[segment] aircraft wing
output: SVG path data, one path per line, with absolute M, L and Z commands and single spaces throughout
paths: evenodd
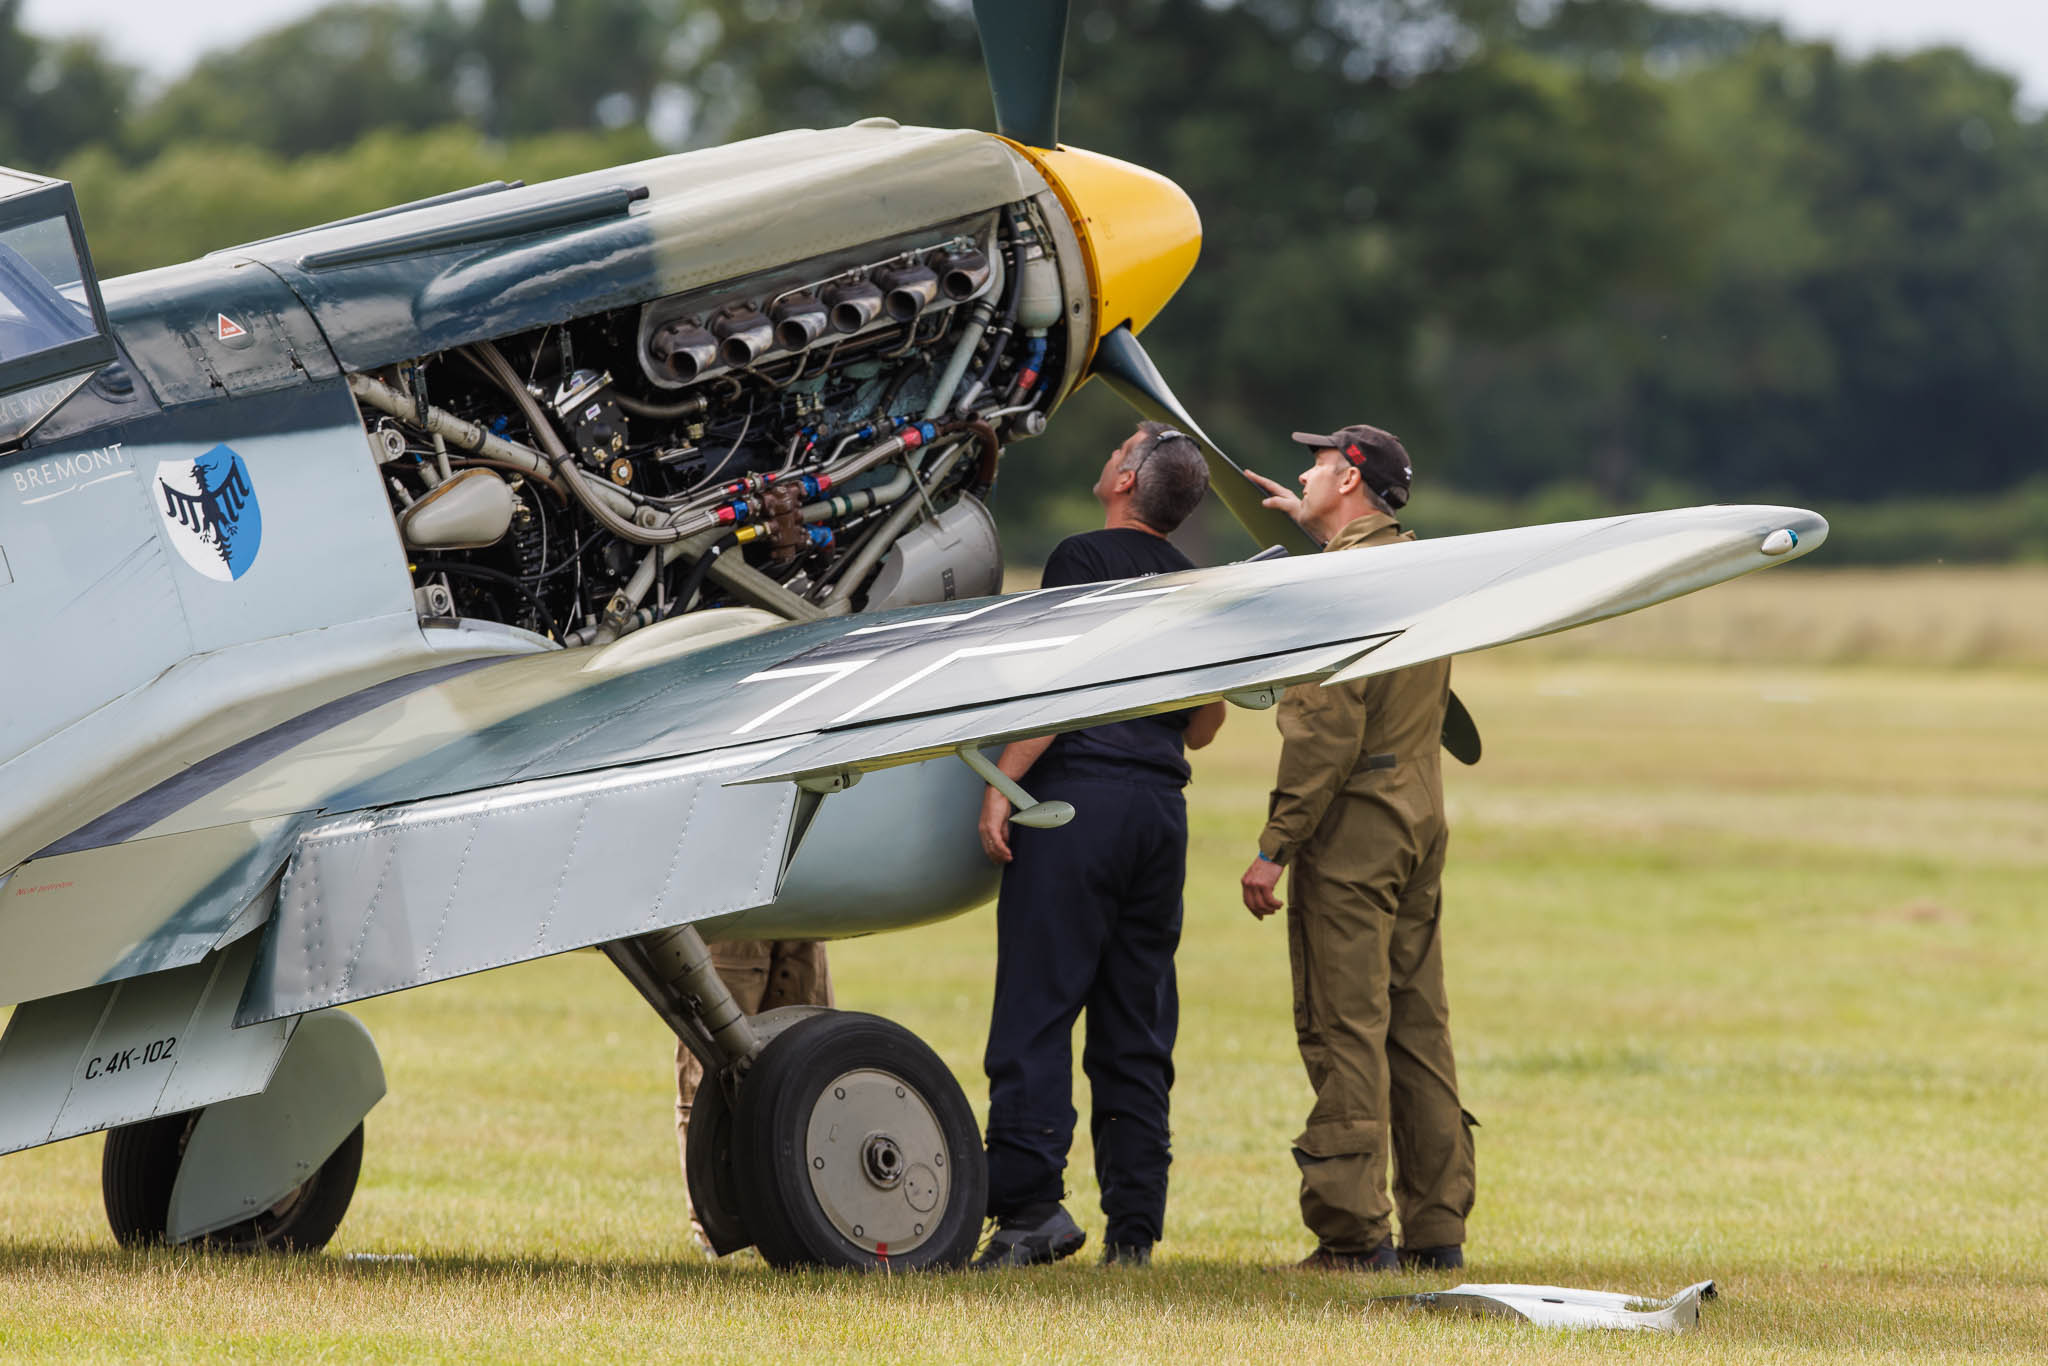
M 316 709 L 202 760 L 52 844 L 0 883 L 0 998 L 20 1001 L 192 963 L 269 920 L 267 939 L 236 1022 L 247 1024 L 770 903 L 818 800 L 785 780 L 818 786 L 954 750 L 1321 678 L 1358 676 L 1611 617 L 1812 550 L 1827 529 L 1815 513 L 1776 507 L 1713 507 L 1554 525 L 1027 593 L 766 629 L 709 612 L 644 630 L 605 648 L 469 663 Z M 264 898 L 282 868 L 277 913 Z
M 755 770 L 747 780 L 820 779 L 920 760 L 970 744 L 1021 738 L 1314 679 L 1345 681 L 1618 616 L 1809 550 L 1825 537 L 1826 523 L 1810 511 L 1755 506 L 1690 509 L 1392 545 L 1153 578 L 1047 599 L 1032 612 L 1030 628 L 1000 631 L 995 611 L 974 608 L 869 631 L 942 636 L 950 647 L 928 652 L 902 691 L 927 688 L 937 673 L 982 663 L 1034 676 L 1014 690 L 930 692 L 925 705 L 898 701 L 881 673 L 866 682 L 879 695 L 864 702 L 849 672 L 840 716 L 814 711 L 819 731 Z M 781 666 L 792 680 L 866 654 L 855 638 Z M 1090 623 L 1086 632 L 1070 633 L 1067 612 Z M 976 639 L 963 635 L 978 619 L 988 623 Z

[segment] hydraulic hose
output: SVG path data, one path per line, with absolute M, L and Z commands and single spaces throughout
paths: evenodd
M 729 530 L 706 546 L 689 568 L 674 600 L 673 613 L 685 612 L 702 589 L 716 559 L 735 544 L 737 533 Z
M 700 395 L 669 404 L 653 402 L 625 393 L 613 385 L 606 392 L 625 415 L 652 420 L 671 420 L 690 416 L 707 408 L 706 400 Z
M 981 300 L 974 305 L 968 324 L 935 385 L 931 399 L 923 414 L 924 420 L 931 420 L 946 412 L 977 346 L 986 332 L 994 311 L 985 292 Z M 1003 276 L 1004 298 L 1008 298 L 1008 272 L 1004 267 L 1001 253 L 997 253 L 990 261 Z
M 882 484 L 805 505 L 801 510 L 802 521 L 812 524 L 838 520 L 892 503 L 911 492 L 914 481 L 909 469 L 900 467 Z
M 992 376 L 1015 325 L 1019 306 L 1023 273 L 1020 246 L 1013 226 L 1012 239 L 1005 254 L 1006 262 L 1003 298 L 1000 321 L 989 337 L 988 355 L 975 379 L 960 396 L 955 410 L 963 414 L 971 409 Z
M 561 496 L 568 496 L 548 461 L 537 451 L 497 436 L 479 425 L 468 422 L 434 406 L 426 409 L 426 430 L 442 437 L 451 445 L 475 453 L 500 466 L 532 478 Z M 346 377 L 353 394 L 360 402 L 407 423 L 416 422 L 419 414 L 414 399 L 368 375 L 352 373 Z
M 883 557 L 924 508 L 924 498 L 909 498 L 901 502 L 863 546 L 849 560 L 834 581 L 819 594 L 819 600 L 830 612 L 841 613 L 850 610 L 852 594 L 873 571 Z M 945 451 L 923 486 L 925 493 L 940 486 L 960 459 L 968 443 L 963 441 Z
M 622 539 L 648 546 L 666 545 L 685 538 L 693 532 L 680 526 L 644 527 L 629 518 L 635 506 L 632 500 L 607 486 L 593 485 L 574 464 L 573 457 L 533 396 L 525 387 L 493 342 L 481 341 L 473 348 L 486 370 L 521 409 L 536 439 L 541 443 L 557 477 L 594 518 Z M 629 513 L 624 515 L 609 504 L 608 494 L 624 501 Z

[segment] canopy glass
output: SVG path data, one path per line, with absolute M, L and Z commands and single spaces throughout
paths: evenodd
M 116 358 L 71 185 L 0 167 L 0 447 L 19 442 L 99 368 Z

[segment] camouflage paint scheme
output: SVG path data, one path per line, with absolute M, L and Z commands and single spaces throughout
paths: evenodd
M 1026 156 L 986 133 L 904 128 L 878 119 L 851 128 L 795 132 L 293 234 L 105 284 L 106 308 L 123 361 L 139 382 L 120 400 L 88 388 L 66 404 L 25 449 L 0 456 L 0 537 L 13 582 L 0 601 L 0 634 L 21 666 L 0 673 L 0 876 L 34 854 L 79 850 L 72 833 L 193 766 L 289 724 L 332 724 L 335 704 L 358 710 L 438 667 L 553 648 L 535 636 L 487 623 L 422 630 L 401 546 L 343 373 L 774 268 L 782 263 L 1048 193 Z M 88 905 L 63 876 L 16 876 L 0 905 L 0 943 L 23 944 L 21 979 L 0 972 L 0 1000 L 21 1000 L 195 960 L 244 908 L 234 902 L 277 871 L 280 826 L 260 823 L 130 856 L 125 880 L 111 855 L 94 861 L 102 898 Z M 268 524 L 268 538 L 247 572 L 221 584 L 183 564 L 156 506 L 161 467 L 187 465 L 222 445 L 243 459 Z M 1059 242 L 1080 303 L 1087 295 L 1072 234 Z M 936 794 L 969 790 L 949 773 Z M 243 334 L 224 339 L 223 316 Z
M 977 905 L 994 886 L 971 833 L 980 780 L 948 755 L 964 747 L 1270 689 L 1346 669 L 1377 670 L 1599 619 L 1771 563 L 1765 538 L 1792 531 L 1800 554 L 1820 543 L 1826 524 L 1795 508 L 1707 508 L 1394 547 L 1367 557 L 1253 563 L 1167 578 L 785 625 L 758 612 L 705 612 L 663 623 L 599 649 L 562 650 L 523 631 L 480 623 L 422 628 L 397 534 L 345 373 L 683 290 L 1049 192 L 1029 158 L 988 134 L 898 128 L 883 121 L 776 137 L 299 233 L 106 285 L 107 314 L 132 386 L 82 389 L 24 448 L 0 456 L 0 641 L 0 1002 L 25 1002 L 0 1045 L 1 1146 L 22 1146 L 260 1089 L 303 1012 L 666 925 L 702 922 L 707 936 L 824 938 L 915 924 Z M 1049 215 L 1078 356 L 1110 329 L 1094 313 L 1086 254 L 1063 213 Z M 87 1105 L 108 1056 L 143 1060 L 140 1081 Z M 176 1055 L 151 1058 L 152 1032 L 186 1020 Z

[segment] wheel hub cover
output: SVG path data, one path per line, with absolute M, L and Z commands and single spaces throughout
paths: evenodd
M 814 1195 L 828 1220 L 851 1241 L 884 1257 L 914 1250 L 934 1233 L 949 1187 L 945 1140 L 935 1112 L 907 1082 L 883 1071 L 864 1069 L 844 1073 L 824 1087 L 813 1108 L 806 1136 L 806 1166 Z

